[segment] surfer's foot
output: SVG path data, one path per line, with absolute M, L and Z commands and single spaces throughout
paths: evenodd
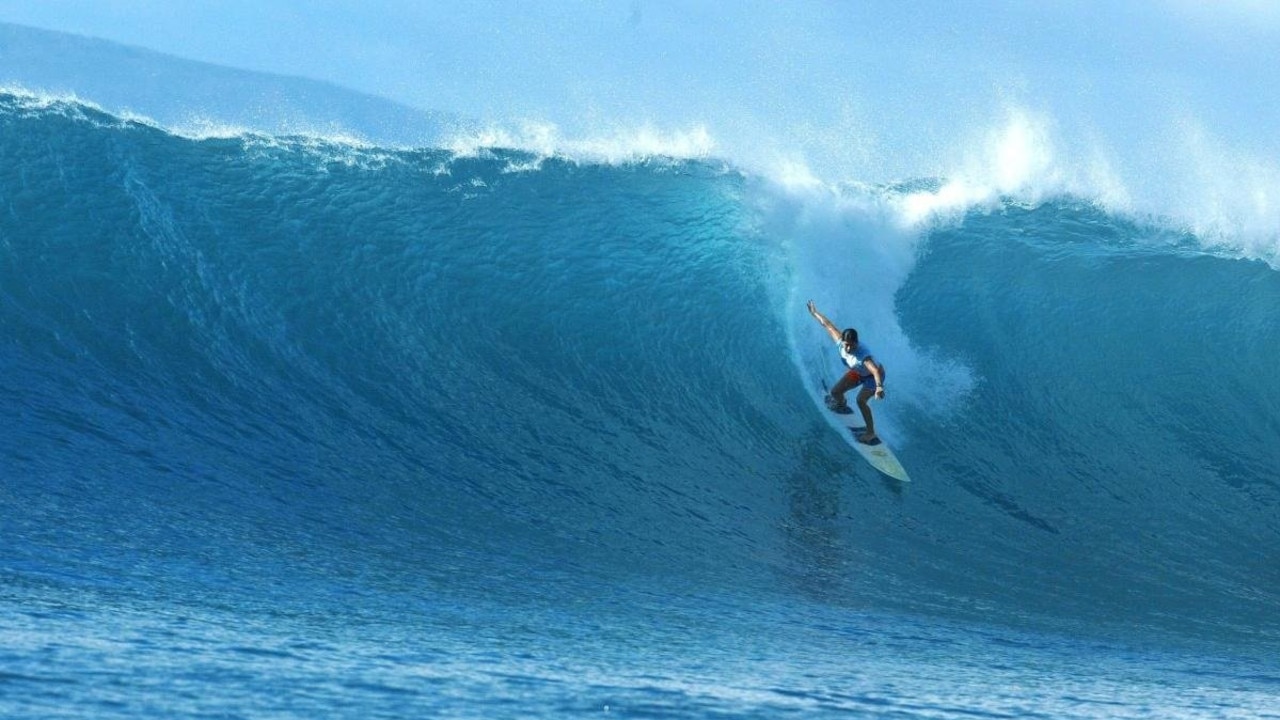
M 867 433 L 865 432 L 857 436 L 858 442 L 870 445 L 878 443 L 878 436 L 874 433 Z
M 843 399 L 839 400 L 828 394 L 825 398 L 825 402 L 828 408 L 834 412 L 840 414 L 848 414 L 852 412 L 847 403 Z

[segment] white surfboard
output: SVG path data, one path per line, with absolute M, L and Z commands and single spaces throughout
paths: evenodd
M 853 402 L 849 404 L 849 412 L 844 414 L 833 412 L 820 402 L 822 412 L 828 416 L 841 430 L 842 435 L 872 467 L 884 474 L 901 482 L 911 482 L 907 472 L 887 444 L 880 438 L 873 444 L 862 443 L 856 438 L 866 430 L 861 413 Z M 823 381 L 822 386 L 825 394 L 828 385 Z

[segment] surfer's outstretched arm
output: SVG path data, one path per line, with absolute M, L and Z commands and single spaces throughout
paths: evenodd
M 840 342 L 841 338 L 841 333 L 831 321 L 817 309 L 814 301 L 810 300 L 807 304 L 808 312 L 821 323 L 835 342 Z

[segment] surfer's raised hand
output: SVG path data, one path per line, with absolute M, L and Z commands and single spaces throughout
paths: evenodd
M 841 337 L 840 332 L 829 319 L 822 314 L 816 307 L 815 302 L 811 300 L 807 302 L 807 307 L 810 313 L 827 331 L 831 336 L 833 340 L 838 341 Z

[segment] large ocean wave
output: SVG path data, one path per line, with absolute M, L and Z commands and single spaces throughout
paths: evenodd
M 1032 122 L 1015 115 L 966 173 L 887 184 L 829 184 L 794 166 L 788 172 L 720 160 L 704 132 L 613 134 L 608 141 L 567 142 L 539 129 L 529 139 L 498 133 L 443 149 L 388 149 L 329 139 L 217 132 L 184 136 L 70 100 L 0 95 L 0 396 L 10 419 L 0 432 L 7 571 L 27 581 L 143 588 L 278 586 L 282 597 L 369 576 L 391 591 L 541 595 L 562 584 L 628 578 L 641 588 L 695 587 L 714 593 L 802 595 L 824 603 L 928 613 L 971 613 L 1100 629 L 1121 625 L 1276 640 L 1280 380 L 1271 371 L 1280 341 L 1280 280 L 1270 239 L 1219 223 L 1197 235 L 1197 223 L 1135 201 L 1104 173 L 1065 173 Z M 888 398 L 875 411 L 915 482 L 902 488 L 862 464 L 822 416 L 817 379 L 837 364 L 802 306 L 811 297 L 840 324 L 857 326 L 892 372 Z

